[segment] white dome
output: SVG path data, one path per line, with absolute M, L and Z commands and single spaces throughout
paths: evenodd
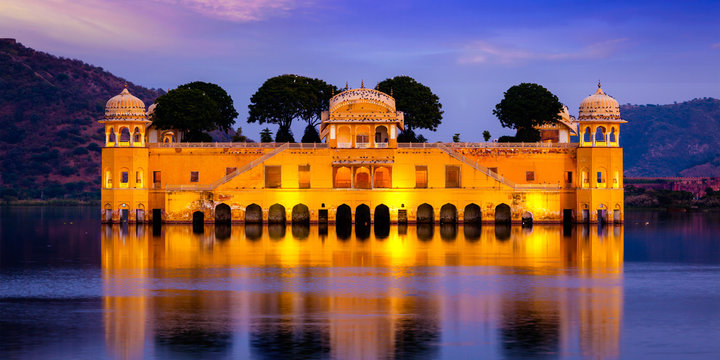
M 620 119 L 619 103 L 613 98 L 605 94 L 601 88 L 600 83 L 598 83 L 598 88 L 596 92 L 584 99 L 580 105 L 578 120 L 591 120 L 598 119 L 602 120 L 613 119 Z
M 112 98 L 106 103 L 105 120 L 146 120 L 145 106 L 142 100 L 132 95 L 125 87 L 121 93 Z

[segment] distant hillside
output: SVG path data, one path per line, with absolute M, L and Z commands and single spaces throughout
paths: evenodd
M 73 198 L 90 199 L 99 198 L 100 177 L 99 173 L 100 149 L 104 137 L 102 125 L 96 122 L 104 115 L 105 102 L 122 90 L 125 80 L 97 67 L 86 64 L 81 61 L 62 58 L 28 48 L 10 39 L 0 39 L 0 197 L 7 199 Z M 143 88 L 128 81 L 128 88 L 133 94 L 149 104 L 164 91 Z
M 668 105 L 623 105 L 620 110 L 623 118 L 629 121 L 621 131 L 620 140 L 624 150 L 625 176 L 720 176 L 720 99 L 704 98 Z

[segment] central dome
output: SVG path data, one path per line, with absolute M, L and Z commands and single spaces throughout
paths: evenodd
M 120 94 L 113 97 L 106 102 L 105 120 L 146 120 L 145 105 L 143 101 L 128 92 L 127 85 Z
M 580 105 L 578 120 L 609 119 L 620 119 L 619 103 L 613 98 L 605 94 L 601 88 L 600 82 L 598 84 L 598 88 L 596 92 L 583 100 Z

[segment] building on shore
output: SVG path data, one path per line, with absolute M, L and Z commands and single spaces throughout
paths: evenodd
M 581 103 L 577 120 L 564 111 L 561 123 L 540 128 L 543 141 L 536 143 L 398 143 L 397 134 L 404 129 L 404 114 L 396 110 L 394 97 L 376 90 L 364 88 L 346 90 L 330 99 L 329 110 L 323 113 L 320 132 L 323 143 L 183 143 L 179 132 L 153 128 L 151 120 L 152 108 L 146 111 L 144 103 L 125 89 L 107 102 L 104 120 L 106 139 L 102 154 L 102 221 L 107 222 L 155 222 L 178 223 L 229 222 L 266 223 L 307 222 L 460 223 L 464 222 L 525 223 L 595 222 L 618 223 L 624 220 L 623 175 L 623 156 L 619 141 L 621 120 L 618 102 L 604 93 L 598 84 L 598 90 Z M 578 142 L 569 141 L 576 134 Z

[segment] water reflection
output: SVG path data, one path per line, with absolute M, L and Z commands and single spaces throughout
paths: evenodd
M 280 358 L 384 358 L 473 357 L 480 353 L 506 357 L 532 357 L 573 355 L 602 358 L 618 356 L 622 305 L 623 228 L 614 226 L 598 232 L 586 227 L 536 226 L 529 228 L 487 225 L 393 226 L 378 230 L 293 225 L 288 232 L 284 225 L 206 226 L 200 231 L 190 226 L 164 226 L 159 228 L 104 226 L 101 233 L 105 337 L 112 356 L 131 358 L 147 356 L 172 357 L 182 353 L 275 359 Z

